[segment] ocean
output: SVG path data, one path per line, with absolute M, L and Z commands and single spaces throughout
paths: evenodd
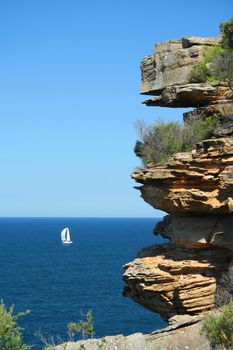
M 67 339 L 67 325 L 70 321 L 77 322 L 86 314 L 88 310 L 93 310 L 95 337 L 120 334 L 127 335 L 136 332 L 147 333 L 165 326 L 165 322 L 158 315 L 151 312 L 127 298 L 122 297 L 123 284 L 122 277 L 123 271 L 122 266 L 136 257 L 137 252 L 147 246 L 166 241 L 162 238 L 154 236 L 152 231 L 158 219 L 146 218 L 0 218 L 0 297 L 6 306 L 15 305 L 15 312 L 30 310 L 30 314 L 20 319 L 19 323 L 24 329 L 24 339 L 27 344 L 34 345 L 33 350 L 41 350 L 45 347 L 38 336 L 38 332 L 47 336 L 59 337 L 62 341 Z M 71 237 L 73 244 L 66 246 L 61 245 L 60 232 L 67 225 L 70 229 Z

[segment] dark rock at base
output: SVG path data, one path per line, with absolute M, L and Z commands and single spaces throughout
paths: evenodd
M 233 215 L 229 214 L 227 215 L 219 215 L 211 216 L 213 215 L 199 216 L 187 216 L 173 215 L 165 216 L 164 219 L 157 224 L 154 230 L 154 234 L 159 234 L 166 238 L 169 238 L 176 246 L 193 249 L 205 249 L 213 247 L 219 247 L 226 248 L 233 251 Z
M 227 115 L 219 117 L 219 122 L 217 126 L 213 136 L 217 138 L 226 137 L 233 137 L 233 114 L 229 115 Z

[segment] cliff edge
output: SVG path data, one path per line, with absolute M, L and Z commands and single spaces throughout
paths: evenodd
M 169 214 L 156 227 L 154 233 L 159 234 L 169 239 L 171 243 L 163 245 L 150 247 L 142 250 L 134 261 L 125 265 L 124 279 L 125 283 L 124 295 L 129 297 L 152 311 L 160 313 L 164 319 L 168 320 L 175 315 L 198 315 L 213 308 L 216 304 L 216 293 L 222 274 L 226 272 L 232 259 L 233 249 L 233 139 L 232 135 L 233 105 L 233 92 L 230 85 L 226 82 L 193 82 L 191 71 L 196 64 L 202 60 L 205 47 L 219 46 L 219 38 L 202 38 L 188 37 L 180 40 L 173 40 L 156 45 L 153 55 L 144 58 L 141 65 L 142 75 L 141 93 L 154 96 L 144 102 L 147 106 L 186 107 L 197 107 L 193 111 L 184 113 L 184 122 L 186 123 L 193 119 L 204 119 L 211 115 L 218 116 L 218 123 L 211 139 L 204 140 L 195 145 L 192 151 L 175 154 L 167 162 L 160 164 L 150 164 L 132 174 L 132 178 L 141 185 L 136 187 L 141 193 L 142 198 L 154 208 L 162 210 Z

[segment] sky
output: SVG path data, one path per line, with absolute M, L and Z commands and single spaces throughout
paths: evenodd
M 179 39 L 185 36 L 217 36 L 219 32 L 219 23 L 226 21 L 233 15 L 233 0 L 211 1 L 197 0 L 193 2 L 179 0 L 175 1 L 103 0 L 94 1 L 64 0 L 1 0 L 0 5 L 0 41 L 1 53 L 0 76 L 0 162 L 1 166 L 0 189 L 0 216 L 54 216 L 93 217 L 159 217 L 165 213 L 155 210 L 142 200 L 139 192 L 133 188 L 136 184 L 129 176 L 135 168 L 141 165 L 140 160 L 134 155 L 133 148 L 138 136 L 135 129 L 135 121 L 142 118 L 148 123 L 152 123 L 159 118 L 165 121 L 181 120 L 183 110 L 151 107 L 140 104 L 144 97 L 139 95 L 140 81 L 140 61 L 144 56 L 152 54 L 154 46 L 157 42 L 172 39 Z

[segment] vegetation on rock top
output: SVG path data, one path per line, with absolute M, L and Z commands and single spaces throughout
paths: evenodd
M 233 17 L 227 22 L 220 24 L 221 36 L 221 46 L 205 47 L 202 60 L 197 64 L 193 68 L 191 72 L 191 81 L 195 83 L 205 82 L 208 81 L 213 82 L 224 81 L 229 83 L 230 88 L 232 88 L 233 80 Z
M 221 349 L 223 350 L 228 349 L 232 349 L 233 343 L 233 301 L 230 301 L 227 305 L 223 306 L 220 313 L 209 312 L 204 320 L 204 323 L 202 329 L 202 333 L 206 334 L 214 350 L 215 349 Z
M 195 119 L 185 123 L 173 122 L 165 123 L 160 121 L 151 126 L 146 125 L 143 121 L 137 121 L 136 128 L 139 134 L 141 140 L 136 142 L 134 150 L 135 154 L 142 159 L 144 164 L 157 164 L 166 162 L 170 157 L 177 153 L 191 151 L 195 144 L 205 139 L 211 138 L 212 136 L 218 120 L 217 114 L 203 119 Z

